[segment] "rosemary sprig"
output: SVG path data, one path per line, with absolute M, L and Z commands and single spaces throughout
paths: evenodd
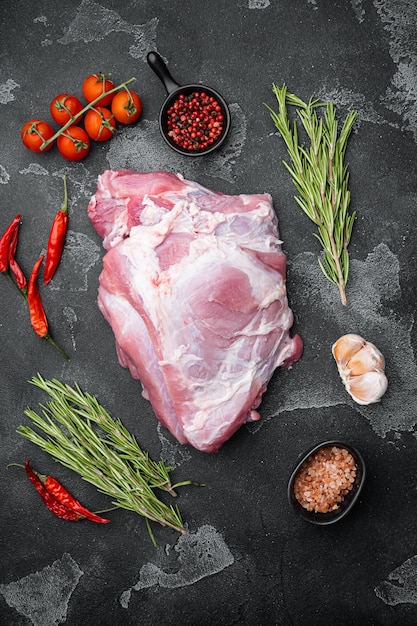
M 318 259 L 319 265 L 327 279 L 339 288 L 342 304 L 346 306 L 346 295 L 345 291 L 349 272 L 349 258 L 348 249 L 356 213 L 349 213 L 350 195 L 348 188 L 349 173 L 344 163 L 347 142 L 357 115 L 355 111 L 349 112 L 338 135 L 338 124 L 335 105 L 331 102 L 323 102 L 310 98 L 307 104 L 295 95 L 288 93 L 285 83 L 281 88 L 273 83 L 273 92 L 278 102 L 278 112 L 266 105 L 273 121 L 285 142 L 292 165 L 284 161 L 284 165 L 290 174 L 299 194 L 295 199 L 300 207 L 317 227 L 316 236 L 324 251 L 323 260 Z M 297 120 L 290 123 L 287 106 L 296 107 L 298 116 L 311 144 L 309 148 L 300 145 Z M 320 108 L 325 110 L 320 118 L 316 111 Z
M 153 489 L 158 488 L 164 490 L 175 496 L 174 488 L 180 485 L 195 484 L 190 481 L 185 481 L 172 486 L 169 473 L 173 468 L 165 465 L 163 461 L 156 463 L 141 449 L 133 435 L 125 428 L 120 420 L 114 420 L 92 395 L 83 392 L 77 384 L 71 387 L 55 379 L 46 380 L 39 374 L 29 382 L 48 393 L 51 399 L 46 405 L 41 404 L 41 415 L 29 408 L 24 412 L 32 421 L 33 425 L 44 433 L 46 437 L 29 427 L 19 425 L 17 432 L 49 454 L 63 465 L 79 474 L 83 479 L 96 486 L 99 491 L 111 497 L 114 505 L 133 511 L 145 517 L 151 540 L 155 544 L 149 521 L 154 521 L 164 526 L 168 526 L 181 533 L 186 534 L 178 507 L 169 506 L 159 500 Z

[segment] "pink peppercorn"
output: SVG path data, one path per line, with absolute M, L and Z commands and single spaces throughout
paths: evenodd
M 221 106 L 213 96 L 209 96 L 203 91 L 201 92 L 195 91 L 189 95 L 181 94 L 169 108 L 167 112 L 168 137 L 180 148 L 191 151 L 203 151 L 212 146 L 217 139 L 221 136 L 223 129 L 223 123 L 224 119 Z

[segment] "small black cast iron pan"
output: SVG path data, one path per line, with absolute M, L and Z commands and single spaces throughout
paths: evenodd
M 148 52 L 147 59 L 148 64 L 162 82 L 166 90 L 168 95 L 160 110 L 159 117 L 159 125 L 161 134 L 168 145 L 174 150 L 182 155 L 194 157 L 208 154 L 219 148 L 224 143 L 230 127 L 230 112 L 227 104 L 223 98 L 218 92 L 207 86 L 199 84 L 190 84 L 181 86 L 173 79 L 162 57 L 157 52 Z M 168 134 L 168 120 L 167 111 L 182 93 L 187 96 L 196 91 L 200 92 L 204 91 L 208 96 L 213 96 L 220 106 L 223 117 L 223 128 L 221 133 L 214 143 L 204 149 L 194 150 L 190 150 L 177 145 Z

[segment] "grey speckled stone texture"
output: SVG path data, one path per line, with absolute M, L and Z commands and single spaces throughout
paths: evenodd
M 40 286 L 53 336 L 71 355 L 69 364 L 31 331 L 25 302 L 0 275 L 0 349 L 1 353 L 0 422 L 1 540 L 0 623 L 10 626 L 65 626 L 243 625 L 254 626 L 413 625 L 417 623 L 416 466 L 417 380 L 415 315 L 416 305 L 417 175 L 417 5 L 414 0 L 183 0 L 159 1 L 79 0 L 33 2 L 2 0 L 0 7 L 0 232 L 18 212 L 22 214 L 18 259 L 27 274 L 46 245 L 51 220 L 62 202 L 62 176 L 67 175 L 71 226 L 60 268 L 49 287 Z M 111 330 L 97 309 L 96 296 L 104 249 L 85 212 L 99 174 L 107 168 L 167 169 L 226 193 L 272 193 L 288 265 L 287 294 L 306 350 L 291 372 L 276 371 L 261 405 L 261 421 L 244 427 L 214 456 L 179 445 L 157 422 L 148 403 L 142 398 L 140 385 L 118 363 Z M 15 433 L 29 404 L 33 409 L 46 398 L 27 381 L 37 373 L 77 384 L 97 397 L 114 417 L 119 417 L 155 459 L 164 458 L 174 466 L 174 480 L 192 479 L 206 486 L 180 488 L 177 500 L 188 528 L 185 537 L 155 525 L 156 549 L 151 545 L 143 518 L 122 510 L 110 512 L 112 523 L 105 526 L 59 521 L 46 510 L 21 469 L 6 465 L 30 459 L 37 470 L 55 475 L 95 511 L 110 506 L 108 499 Z M 281 161 L 288 156 L 263 103 L 274 106 L 272 83 L 285 84 L 304 100 L 312 95 L 335 102 L 340 120 L 353 108 L 359 113 L 346 155 L 350 173 L 351 207 L 358 213 L 351 243 L 351 272 L 347 290 L 348 306 L 341 307 L 337 291 L 324 279 L 316 262 L 320 252 L 312 227 L 293 199 L 295 189 Z M 31 118 L 49 119 L 49 103 L 59 92 L 80 95 L 83 77 L 97 70 L 110 73 L 117 84 L 134 76 L 143 101 L 143 116 L 137 125 L 120 129 L 112 142 L 94 145 L 88 159 L 78 163 L 65 162 L 55 149 L 39 156 L 20 144 L 20 127 Z M 362 451 L 368 470 L 366 485 L 353 511 L 338 526 L 312 527 L 295 517 L 286 500 L 286 482 L 301 452 L 326 439 L 346 440 Z M 165 90 L 145 62 L 148 50 L 158 50 L 178 83 L 202 82 L 218 90 L 230 104 L 233 125 L 227 144 L 219 152 L 196 161 L 178 157 L 161 141 L 157 121 Z M 384 353 L 390 387 L 380 403 L 365 408 L 353 403 L 341 384 L 331 353 L 332 342 L 347 332 L 359 333 Z

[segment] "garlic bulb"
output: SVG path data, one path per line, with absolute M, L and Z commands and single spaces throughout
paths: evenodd
M 358 404 L 367 405 L 379 401 L 387 389 L 388 381 L 384 371 L 385 367 L 385 359 L 376 346 L 355 334 L 348 334 L 339 338 L 332 346 L 332 352 L 336 362 L 340 376 L 347 391 Z

